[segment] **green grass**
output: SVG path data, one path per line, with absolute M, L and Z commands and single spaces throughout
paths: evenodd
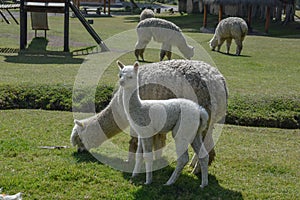
M 216 147 L 217 158 L 209 170 L 209 186 L 203 190 L 199 189 L 200 179 L 190 173 L 192 169 L 187 165 L 175 185 L 168 187 L 163 186 L 174 169 L 175 163 L 163 169 L 154 172 L 153 184 L 149 186 L 144 186 L 145 175 L 141 174 L 132 184 L 130 180 L 130 174 L 113 169 L 100 163 L 90 155 L 76 153 L 76 148 L 71 148 L 59 150 L 45 150 L 38 147 L 48 145 L 70 145 L 69 138 L 73 123 L 72 112 L 61 112 L 30 110 L 9 110 L 0 112 L 0 158 L 1 162 L 0 169 L 0 185 L 5 193 L 12 194 L 20 191 L 24 193 L 24 199 L 143 199 L 290 199 L 299 199 L 299 180 L 300 176 L 298 168 L 300 159 L 299 149 L 300 135 L 299 130 L 292 130 L 225 126 Z M 125 142 L 120 134 L 113 141 L 116 145 L 127 146 L 127 139 Z
M 299 79 L 300 69 L 298 55 L 300 50 L 299 41 L 299 21 L 283 26 L 279 23 L 271 23 L 269 34 L 265 36 L 253 35 L 247 36 L 244 42 L 244 48 L 240 57 L 227 55 L 209 50 L 208 42 L 213 34 L 198 33 L 202 24 L 202 15 L 168 15 L 162 14 L 158 16 L 174 22 L 181 27 L 185 34 L 194 40 L 195 45 L 200 44 L 206 52 L 204 54 L 198 53 L 195 57 L 212 61 L 226 78 L 229 90 L 231 107 L 237 107 L 250 101 L 245 101 L 238 105 L 233 101 L 241 96 L 250 99 L 253 106 L 248 113 L 238 110 L 234 113 L 245 113 L 234 117 L 244 119 L 250 126 L 249 117 L 255 121 L 268 119 L 273 111 L 262 109 L 254 102 L 263 102 L 266 98 L 270 103 L 287 99 L 281 103 L 290 102 L 299 103 L 300 85 Z M 117 84 L 118 69 L 112 59 L 109 67 L 103 66 L 102 62 L 106 55 L 102 53 L 87 56 L 83 55 L 76 56 L 62 52 L 63 37 L 62 16 L 50 16 L 49 21 L 50 31 L 48 31 L 48 39 L 38 38 L 32 39 L 33 31 L 28 31 L 29 45 L 27 50 L 20 54 L 12 53 L 0 53 L 0 86 L 5 87 L 9 84 L 11 88 L 20 85 L 33 87 L 43 85 L 54 87 L 58 85 L 72 87 L 78 74 L 78 70 L 92 59 L 99 59 L 98 66 L 107 68 L 99 83 L 113 87 Z M 126 35 L 134 40 L 130 44 L 132 51 L 118 58 L 126 64 L 134 63 L 135 58 L 133 54 L 135 32 L 134 28 L 138 22 L 138 16 L 121 16 L 109 18 L 94 18 L 94 28 L 104 40 L 115 37 L 116 34 L 128 34 L 124 31 L 132 30 L 131 35 Z M 76 18 L 70 18 L 70 46 L 72 52 L 95 45 L 94 41 Z M 1 41 L 0 48 L 18 48 L 19 27 L 14 24 L 1 23 Z M 287 110 L 282 114 L 275 113 L 275 116 L 287 116 L 286 118 L 296 123 L 295 127 L 299 127 L 299 113 L 297 107 Z M 145 53 L 146 60 L 150 62 L 158 62 L 159 54 L 158 50 L 147 49 Z M 259 32 L 263 32 L 263 21 L 255 20 L 252 26 Z M 208 25 L 211 29 L 217 20 L 216 16 L 209 16 Z M 258 113 L 262 113 L 262 117 L 253 118 L 253 110 Z M 268 126 L 273 123 L 255 123 L 253 125 Z M 119 44 L 113 44 L 117 47 L 112 47 L 113 42 L 108 44 L 111 48 L 117 48 Z M 232 54 L 235 50 L 234 43 L 231 49 Z M 225 45 L 220 49 L 224 53 Z M 245 122 L 237 122 L 242 125 Z M 291 106 L 285 105 L 286 109 Z
M 299 158 L 300 129 L 291 130 L 234 126 L 226 125 L 216 147 L 217 158 L 209 170 L 210 185 L 202 191 L 199 187 L 200 183 L 199 177 L 190 174 L 192 168 L 186 167 L 175 185 L 170 187 L 163 186 L 173 171 L 175 164 L 155 172 L 153 185 L 143 186 L 145 175 L 141 175 L 131 184 L 130 174 L 119 171 L 100 163 L 89 154 L 77 154 L 75 147 L 59 150 L 50 150 L 40 149 L 39 146 L 70 145 L 69 139 L 73 124 L 72 112 L 30 110 L 0 110 L 0 185 L 5 193 L 12 194 L 22 191 L 25 199 L 178 199 L 299 199 L 299 169 Z M 269 35 L 263 36 L 252 35 L 246 37 L 242 56 L 238 57 L 210 51 L 207 43 L 213 35 L 198 33 L 202 24 L 202 15 L 159 15 L 178 24 L 186 34 L 202 45 L 227 80 L 230 94 L 229 101 L 229 110 L 237 124 L 247 125 L 251 121 L 264 118 L 265 122 L 276 117 L 272 122 L 285 123 L 285 119 L 291 119 L 287 123 L 299 120 L 300 69 L 299 60 L 299 22 L 283 26 L 277 23 L 271 23 Z M 48 41 L 40 38 L 32 40 L 33 32 L 28 28 L 29 48 L 21 54 L 0 52 L 0 104 L 6 103 L 8 97 L 17 101 L 22 97 L 26 100 L 21 102 L 34 105 L 41 102 L 49 107 L 58 99 L 70 109 L 69 100 L 64 98 L 62 94 L 70 95 L 70 91 L 63 88 L 72 88 L 79 69 L 84 61 L 88 61 L 89 56 L 62 53 L 63 37 L 62 16 L 50 16 L 49 21 Z M 124 31 L 134 29 L 138 20 L 138 16 L 122 16 L 109 18 L 95 18 L 93 26 L 104 40 Z M 75 17 L 70 22 L 70 49 L 74 51 L 95 45 L 95 43 Z M 12 23 L 10 26 L 0 21 L 0 49 L 17 49 L 19 45 L 19 26 Z M 117 70 L 113 60 L 111 66 L 107 68 L 99 84 L 114 86 L 117 80 Z M 123 133 L 115 137 L 111 140 L 123 149 L 127 149 L 128 139 Z M 145 53 L 146 59 L 151 62 L 158 61 L 158 51 L 147 49 Z M 133 63 L 136 58 L 130 53 L 118 58 L 126 64 Z M 263 21 L 257 21 L 252 24 L 255 30 L 262 32 L 264 28 Z M 209 15 L 208 26 L 214 28 L 217 18 Z M 107 102 L 107 94 L 99 96 Z M 231 53 L 236 50 L 233 43 Z M 100 57 L 105 54 L 93 54 Z M 6 92 L 5 88 L 14 88 Z M 52 91 L 60 91 L 54 95 Z M 34 99 L 26 102 L 29 97 Z M 243 122 L 249 117 L 249 121 Z M 224 52 L 224 47 L 220 50 Z

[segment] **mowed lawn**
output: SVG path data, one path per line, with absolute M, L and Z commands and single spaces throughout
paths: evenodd
M 212 61 L 215 66 L 220 70 L 225 77 L 231 94 L 238 94 L 268 96 L 284 96 L 296 98 L 300 95 L 300 82 L 298 81 L 300 73 L 300 64 L 299 59 L 300 45 L 299 23 L 292 24 L 288 26 L 283 26 L 279 24 L 272 24 L 269 35 L 265 36 L 250 35 L 246 37 L 244 44 L 244 48 L 240 57 L 234 56 L 230 56 L 220 53 L 210 51 L 208 43 L 213 34 L 207 34 L 199 33 L 201 22 L 201 15 L 183 16 L 184 17 L 176 16 L 163 15 L 162 17 L 173 21 L 182 27 L 185 34 L 193 40 L 194 46 L 199 45 L 204 50 L 199 52 L 204 55 L 196 55 L 193 57 Z M 63 36 L 62 17 L 57 16 L 49 17 L 50 32 L 48 30 L 48 42 L 41 38 L 30 40 L 34 35 L 33 31 L 28 31 L 28 38 L 29 47 L 27 51 L 35 53 L 33 54 L 10 54 L 0 53 L 0 71 L 1 75 L 0 80 L 0 85 L 9 84 L 62 84 L 73 85 L 79 68 L 84 61 L 88 61 L 89 57 L 85 55 L 73 56 L 61 53 L 63 46 Z M 104 41 L 108 40 L 122 34 L 126 35 L 122 41 L 126 41 L 129 37 L 127 33 L 128 29 L 135 35 L 134 29 L 138 22 L 138 16 L 120 16 L 111 18 L 95 18 L 93 26 L 96 31 Z M 70 47 L 72 51 L 96 45 L 96 43 L 76 18 L 70 18 Z M 19 42 L 19 33 L 18 26 L 14 24 L 8 25 L 2 22 L 0 40 L 1 38 L 0 48 L 18 48 Z M 116 74 L 118 70 L 113 60 L 111 66 L 107 68 L 108 76 L 103 76 L 106 82 L 115 85 L 117 78 Z M 159 49 L 154 50 L 146 50 L 145 55 L 146 61 L 155 62 L 159 61 Z M 124 63 L 129 64 L 135 62 L 134 49 L 134 42 L 128 49 L 129 53 L 122 59 Z M 213 17 L 209 22 L 209 26 L 214 26 L 215 20 Z M 236 47 L 233 41 L 231 49 L 232 55 L 235 51 Z M 105 54 L 98 53 L 97 57 L 105 57 Z M 261 22 L 257 22 L 257 28 L 261 28 Z M 37 44 L 44 43 L 48 44 L 42 47 Z M 225 44 L 220 51 L 225 52 Z M 98 67 L 103 67 L 100 62 Z M 33 47 L 29 46 L 34 42 Z
M 209 186 L 201 191 L 200 186 L 200 177 L 191 174 L 192 169 L 187 165 L 178 180 L 173 186 L 167 187 L 162 185 L 168 180 L 176 164 L 172 162 L 170 166 L 154 172 L 154 179 L 152 184 L 144 187 L 145 175 L 141 174 L 138 179 L 131 183 L 129 173 L 116 170 L 99 162 L 88 154 L 78 154 L 75 148 L 70 148 L 58 150 L 41 149 L 40 146 L 70 146 L 69 138 L 73 124 L 72 112 L 62 112 L 31 110 L 8 110 L 0 112 L 0 119 L 1 123 L 0 132 L 0 185 L 6 193 L 16 193 L 20 191 L 24 193 L 24 199 L 113 199 L 290 199 L 299 199 L 299 179 L 300 151 L 299 147 L 300 139 L 300 130 L 291 130 L 243 127 L 225 125 L 216 146 L 217 158 L 209 170 Z M 118 135 L 113 141 L 122 148 L 126 148 L 128 143 L 122 135 Z
M 217 158 L 209 170 L 209 186 L 203 190 L 199 189 L 200 179 L 190 173 L 192 169 L 187 166 L 175 185 L 168 187 L 163 186 L 174 169 L 175 163 L 154 173 L 153 185 L 144 186 L 145 175 L 141 174 L 133 184 L 130 180 L 130 173 L 119 171 L 101 163 L 88 154 L 78 154 L 74 147 L 58 150 L 41 149 L 40 146 L 70 146 L 69 138 L 73 125 L 73 116 L 71 112 L 32 110 L 0 110 L 0 188 L 3 187 L 3 192 L 11 194 L 19 192 L 24 192 L 24 199 L 167 199 L 299 199 L 300 133 L 299 129 L 292 130 L 248 127 L 225 125 L 216 147 Z M 244 95 L 259 99 L 267 97 L 300 99 L 300 44 L 299 24 L 292 24 L 285 27 L 272 23 L 269 35 L 250 35 L 246 37 L 242 56 L 238 57 L 210 51 L 208 43 L 213 34 L 199 33 L 202 15 L 185 16 L 163 16 L 161 16 L 175 22 L 182 28 L 185 34 L 201 45 L 206 52 L 199 57 L 209 57 L 226 78 L 231 96 Z M 63 20 L 61 16 L 51 16 L 49 22 L 48 41 L 40 38 L 32 40 L 33 32 L 29 28 L 29 49 L 23 54 L 0 52 L 0 85 L 73 85 L 81 65 L 94 56 L 104 56 L 104 54 L 82 55 L 74 56 L 62 53 Z M 116 35 L 135 28 L 139 16 L 121 16 L 109 18 L 95 18 L 93 26 L 102 39 L 107 40 Z M 70 46 L 72 51 L 95 45 L 95 43 L 76 18 L 70 18 Z M 18 49 L 19 29 L 18 25 L 0 22 L 0 49 L 7 48 Z M 113 60 L 106 70 L 100 84 L 116 85 L 118 71 Z M 154 62 L 158 61 L 159 55 L 158 49 L 146 50 L 145 55 L 148 61 Z M 116 144 L 127 150 L 128 138 L 121 134 L 112 139 Z M 133 46 L 130 52 L 119 59 L 127 64 L 134 63 Z M 210 18 L 209 25 L 213 28 L 216 18 Z M 261 21 L 254 29 L 263 30 Z M 233 41 L 231 53 L 235 53 L 235 45 Z M 224 45 L 221 51 L 226 50 Z

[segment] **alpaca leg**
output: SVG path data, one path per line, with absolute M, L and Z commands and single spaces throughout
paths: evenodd
M 177 165 L 174 171 L 169 179 L 169 180 L 164 184 L 168 186 L 174 184 L 180 175 L 183 169 L 188 162 L 189 160 L 188 151 L 186 151 L 181 155 L 177 155 L 178 157 L 177 161 Z M 177 150 L 177 146 L 176 144 L 176 148 Z
M 201 175 L 202 179 L 200 187 L 203 188 L 208 185 L 208 168 L 209 156 L 206 150 L 201 138 L 202 138 L 201 134 L 195 137 L 194 140 L 191 145 L 194 151 L 198 156 L 201 169 Z
M 160 159 L 162 156 L 163 147 L 165 147 L 166 139 L 166 134 L 157 134 L 153 136 L 153 141 L 154 155 L 156 160 Z
M 129 147 L 128 158 L 127 162 L 129 163 L 133 163 L 135 158 L 135 155 L 137 151 L 138 143 L 138 139 L 139 138 L 135 137 L 132 136 L 129 142 Z
M 226 53 L 229 54 L 230 50 L 230 48 L 232 40 L 231 38 L 230 38 L 226 40 L 226 45 L 227 49 Z
M 171 53 L 172 55 L 171 50 L 172 46 L 167 42 L 166 42 L 162 43 L 160 58 L 161 60 L 162 61 L 165 55 L 166 55 L 169 60 L 171 59 Z
M 143 61 L 144 61 L 143 54 L 147 45 L 151 40 L 151 36 L 149 39 L 149 37 L 142 39 L 140 39 L 140 36 L 135 46 L 135 55 L 137 60 L 138 60 L 140 55 Z
M 172 60 L 171 59 L 172 52 L 170 51 L 168 51 L 167 50 L 166 55 L 168 59 L 168 60 Z
M 162 49 L 161 48 L 160 55 L 160 61 L 162 61 L 166 54 L 166 51 Z
M 127 162 L 130 163 L 134 163 L 135 157 L 136 151 L 137 153 L 138 141 L 138 136 L 136 132 L 130 127 L 130 132 L 131 138 L 129 142 L 129 149 Z
M 142 61 L 146 61 L 144 59 L 144 53 L 145 49 L 146 48 L 142 49 L 141 48 L 139 56 L 141 57 Z
M 243 47 L 242 42 L 240 39 L 235 39 L 235 42 L 237 46 L 236 51 L 236 55 L 238 55 L 239 56 L 241 52 Z
M 132 177 L 136 177 L 140 171 L 143 160 L 143 155 L 142 142 L 140 136 L 138 139 L 138 144 L 136 154 L 136 159 L 135 166 L 133 172 Z
M 188 145 L 182 137 L 179 136 L 184 134 L 173 131 L 172 135 L 173 135 L 175 142 L 176 151 L 177 157 L 177 164 L 175 169 L 171 176 L 165 185 L 170 185 L 174 183 L 178 178 L 182 171 L 184 167 L 188 162 L 189 160 L 188 149 Z M 174 134 L 175 133 L 177 134 Z
M 148 137 L 150 138 L 143 138 L 141 139 L 142 143 L 143 151 L 143 157 L 145 161 L 146 171 L 146 180 L 145 185 L 151 184 L 152 180 L 152 176 L 153 156 L 152 145 L 153 147 L 153 137 Z
M 221 39 L 218 40 L 218 46 L 217 51 L 219 52 L 221 47 L 223 44 L 225 40 L 221 38 Z

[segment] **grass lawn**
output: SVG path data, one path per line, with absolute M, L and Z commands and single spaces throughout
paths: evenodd
M 207 43 L 211 39 L 212 35 L 199 33 L 202 19 L 200 15 L 182 16 L 162 16 L 178 24 L 188 36 L 203 47 L 219 69 L 223 73 L 227 80 L 229 88 L 231 94 L 262 95 L 297 97 L 300 92 L 300 82 L 297 80 L 300 74 L 299 55 L 300 48 L 299 43 L 300 34 L 297 30 L 299 23 L 292 24 L 288 27 L 284 27 L 279 24 L 271 24 L 269 36 L 247 36 L 244 45 L 244 49 L 240 57 L 226 55 L 210 51 Z M 1 64 L 0 69 L 1 76 L 0 81 L 0 85 L 9 84 L 64 84 L 73 85 L 77 73 L 81 63 L 86 59 L 86 56 L 73 56 L 57 53 L 62 50 L 63 38 L 62 40 L 63 28 L 53 24 L 61 24 L 62 17 L 57 16 L 49 17 L 48 45 L 41 47 L 35 44 L 45 42 L 42 38 L 30 40 L 33 36 L 33 32 L 29 30 L 29 46 L 28 51 L 37 51 L 44 54 L 10 54 L 0 53 L 0 60 Z M 95 18 L 93 26 L 104 40 L 124 31 L 134 29 L 137 23 L 138 17 L 121 16 L 109 18 Z M 70 23 L 70 41 L 71 51 L 94 45 L 95 43 L 76 18 L 71 18 Z M 18 48 L 18 39 L 19 35 L 18 26 L 14 24 L 8 25 L 2 22 L 0 39 L 1 41 L 0 48 Z M 146 53 L 145 57 L 152 61 L 158 61 L 158 52 L 154 51 L 151 55 Z M 135 58 L 131 52 L 125 60 L 128 63 L 133 63 Z M 116 77 L 117 72 L 117 68 L 112 70 L 108 77 Z M 208 24 L 213 27 L 215 18 L 211 17 Z M 262 22 L 257 22 L 258 31 L 262 25 Z M 235 50 L 235 45 L 233 44 L 231 50 L 232 54 Z M 33 50 L 30 46 L 30 45 L 35 42 Z M 278 35 L 281 33 L 281 37 L 273 37 Z M 115 79 L 112 79 L 113 84 L 114 86 Z M 224 45 L 222 51 L 226 50 Z
M 300 136 L 300 130 L 292 130 L 225 126 L 216 147 L 217 158 L 209 170 L 209 186 L 203 190 L 199 189 L 200 182 L 199 178 L 191 174 L 191 169 L 187 165 L 175 185 L 168 187 L 163 186 L 171 174 L 175 166 L 174 162 L 168 167 L 154 172 L 153 184 L 146 186 L 142 184 L 145 180 L 145 175 L 141 174 L 132 184 L 130 180 L 130 174 L 113 169 L 100 163 L 88 154 L 79 155 L 74 148 L 55 150 L 42 149 L 38 147 L 48 145 L 70 145 L 69 140 L 70 132 L 73 125 L 72 113 L 34 110 L 9 110 L 0 112 L 0 162 L 0 185 L 6 193 L 16 193 L 20 191 L 24 193 L 24 199 L 144 199 L 290 199 L 299 199 L 299 182 L 300 176 L 298 168 L 300 164 L 299 150 Z M 128 143 L 122 140 L 122 136 L 118 135 L 113 141 L 120 146 Z
M 75 148 L 49 150 L 38 148 L 41 146 L 70 145 L 69 139 L 73 124 L 73 117 L 71 112 L 32 110 L 0 110 L 0 185 L 5 193 L 12 194 L 22 191 L 25 199 L 171 199 L 300 199 L 299 171 L 300 161 L 299 155 L 300 133 L 299 129 L 292 130 L 248 127 L 226 125 L 216 147 L 217 158 L 209 170 L 209 186 L 203 190 L 199 188 L 200 180 L 190 173 L 192 168 L 187 167 L 174 186 L 168 187 L 163 186 L 173 171 L 175 164 L 155 172 L 153 185 L 143 186 L 144 174 L 131 184 L 130 174 L 116 170 L 99 162 L 88 154 L 77 154 Z M 225 77 L 229 88 L 229 108 L 242 113 L 246 108 L 254 115 L 261 114 L 265 117 L 272 117 L 275 111 L 279 111 L 285 117 L 287 112 L 293 120 L 299 120 L 300 106 L 300 66 L 299 59 L 300 45 L 299 21 L 283 27 L 281 24 L 271 23 L 269 35 L 250 35 L 245 38 L 242 56 L 238 57 L 210 51 L 207 45 L 213 34 L 198 33 L 202 22 L 202 15 L 159 15 L 180 25 L 186 35 L 202 46 L 207 52 L 199 56 L 212 60 Z M 89 62 L 91 58 L 97 57 L 105 59 L 105 54 L 80 55 L 76 56 L 61 52 L 63 48 L 63 18 L 59 15 L 49 17 L 48 39 L 38 38 L 33 39 L 34 33 L 28 27 L 28 49 L 22 53 L 5 53 L 4 50 L 17 50 L 19 46 L 19 25 L 0 22 L 0 88 L 29 88 L 38 95 L 34 88 L 43 88 L 43 93 L 52 87 L 72 88 L 80 67 Z M 139 16 L 119 16 L 110 18 L 94 18 L 93 26 L 103 40 L 107 40 L 125 31 L 134 30 Z M 96 44 L 76 18 L 70 18 L 70 47 L 72 52 Z M 112 59 L 112 64 L 107 68 L 99 83 L 104 85 L 115 86 L 118 71 Z M 128 138 L 120 134 L 111 140 L 123 148 L 127 150 Z M 145 55 L 147 60 L 153 62 L 158 61 L 159 50 L 147 49 Z M 132 51 L 118 58 L 128 65 L 136 60 Z M 258 21 L 253 24 L 255 30 L 260 32 L 264 29 L 263 22 Z M 209 15 L 208 25 L 213 28 L 217 18 Z M 235 53 L 235 46 L 233 42 L 231 53 Z M 46 93 L 51 102 L 52 93 Z M 257 104 L 262 105 L 259 110 L 255 110 Z M 98 61 L 100 68 L 104 64 Z M 224 45 L 220 51 L 226 50 Z

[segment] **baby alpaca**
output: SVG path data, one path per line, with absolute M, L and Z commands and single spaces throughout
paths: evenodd
M 218 25 L 216 29 L 215 33 L 213 37 L 210 41 L 210 48 L 214 51 L 217 46 L 217 51 L 220 51 L 220 49 L 225 40 L 226 40 L 227 49 L 226 53 L 229 54 L 229 52 L 231 44 L 232 39 L 234 39 L 237 46 L 236 51 L 236 55 L 240 55 L 241 51 L 243 47 L 242 43 L 246 36 L 248 32 L 248 28 L 247 24 L 242 18 L 234 17 L 228 17 L 228 18 L 221 20 Z
M 139 22 L 136 29 L 137 30 L 138 40 L 135 46 L 135 55 L 137 60 L 141 57 L 144 62 L 144 58 L 143 54 L 147 45 L 151 41 L 152 37 L 156 42 L 162 43 L 160 55 L 160 61 L 162 61 L 165 55 L 170 61 L 171 57 L 171 50 L 172 46 L 176 46 L 179 50 L 184 56 L 185 58 L 190 59 L 194 56 L 194 48 L 187 44 L 186 40 L 179 27 L 173 23 L 163 19 L 155 18 L 148 18 Z
M 157 134 L 165 134 L 170 131 L 172 131 L 172 135 L 175 141 L 177 160 L 177 165 L 173 173 L 165 185 L 170 185 L 174 183 L 189 160 L 188 151 L 188 145 L 191 144 L 192 148 L 199 158 L 202 176 L 202 182 L 200 186 L 202 188 L 208 185 L 208 165 L 209 157 L 202 140 L 202 132 L 206 129 L 209 116 L 205 109 L 200 106 L 196 103 L 190 100 L 184 99 L 152 100 L 141 100 L 139 95 L 138 74 L 139 65 L 137 62 L 132 66 L 124 66 L 119 60 L 117 63 L 120 69 L 119 78 L 120 76 L 119 83 L 123 92 L 123 104 L 126 116 L 130 125 L 138 135 L 138 146 L 135 165 L 132 176 L 135 177 L 140 171 L 143 158 L 144 158 L 146 167 L 146 180 L 145 184 L 150 184 L 152 180 L 153 150 L 152 152 L 153 136 Z

